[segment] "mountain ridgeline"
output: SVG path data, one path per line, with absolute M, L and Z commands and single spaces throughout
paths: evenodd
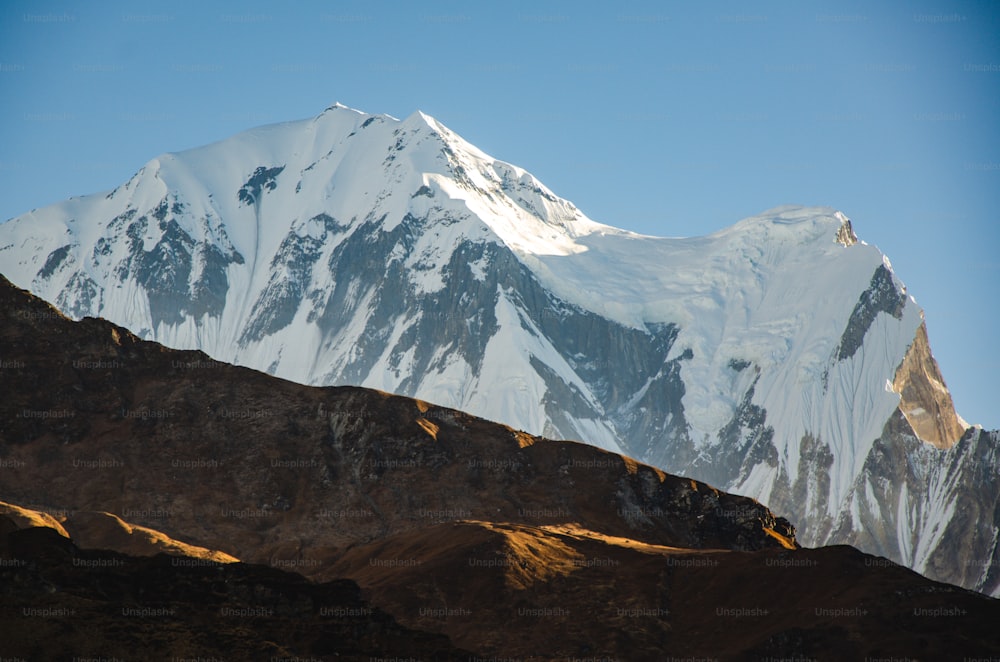
M 521 168 L 492 158 L 419 111 L 403 121 L 335 105 L 312 119 L 261 127 L 202 148 L 159 156 L 115 190 L 38 209 L 0 225 L 0 272 L 75 318 L 98 315 L 171 347 L 190 349 L 304 384 L 364 386 L 424 399 L 547 437 L 575 439 L 765 502 L 794 521 L 803 545 L 849 543 L 938 579 L 993 594 L 1000 594 L 1000 469 L 996 434 L 968 426 L 956 413 L 928 343 L 922 312 L 878 249 L 859 240 L 847 216 L 829 208 L 780 207 L 705 237 L 678 239 L 641 236 L 592 221 Z
M 761 504 L 585 444 L 550 440 L 419 400 L 356 387 L 310 387 L 143 340 L 104 319 L 69 320 L 49 305 L 0 277 L 0 341 L 6 352 L 0 391 L 0 492 L 10 502 L 0 502 L 0 656 L 9 659 L 68 659 L 126 657 L 141 649 L 144 659 L 302 659 L 555 660 L 596 658 L 658 661 L 673 657 L 751 660 L 781 656 L 824 659 L 988 657 L 1000 654 L 1000 600 L 928 579 L 898 565 L 842 545 L 806 550 L 796 544 L 793 526 Z

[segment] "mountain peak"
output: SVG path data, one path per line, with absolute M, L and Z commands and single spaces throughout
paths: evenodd
M 439 126 L 438 122 L 431 116 L 418 109 L 409 115 L 403 122 L 405 124 L 420 124 L 425 125 L 436 130 Z
M 902 401 L 917 431 L 951 443 L 963 424 L 957 417 L 938 430 L 935 417 L 952 406 L 945 399 L 923 402 L 945 384 L 935 371 L 928 372 L 929 351 L 916 351 L 893 389 L 894 380 L 923 319 L 877 247 L 858 241 L 846 215 L 829 207 L 779 206 L 704 237 L 670 238 L 642 236 L 595 222 L 523 169 L 487 155 L 420 110 L 402 120 L 359 112 L 337 103 L 316 118 L 259 127 L 213 144 L 156 159 L 117 191 L 63 202 L 0 225 L 0 271 L 74 317 L 101 316 L 173 347 L 201 349 L 216 358 L 313 385 L 356 384 L 434 401 L 540 434 L 576 439 L 696 476 L 766 502 L 784 497 L 787 509 L 811 524 L 804 534 L 811 543 L 824 541 L 839 517 L 860 528 L 864 524 L 847 503 L 853 493 L 868 498 L 857 479 Z M 910 507 L 902 503 L 870 540 L 910 539 L 922 524 L 901 517 Z M 910 482 L 906 494 L 926 490 L 922 483 Z
M 716 232 L 711 236 L 740 236 L 756 241 L 763 239 L 780 239 L 797 243 L 814 243 L 818 246 L 825 247 L 832 242 L 838 242 L 845 246 L 854 245 L 858 240 L 851 227 L 851 221 L 843 212 L 831 207 L 786 204 L 769 209 L 744 219 L 729 227 Z
M 360 114 L 365 114 L 363 111 L 350 107 L 338 101 L 332 104 L 326 108 L 323 112 L 338 111 L 344 110 Z
M 834 215 L 843 222 L 837 232 L 836 241 L 846 247 L 854 245 L 858 242 L 858 238 L 853 230 L 851 222 L 842 212 L 838 211 Z

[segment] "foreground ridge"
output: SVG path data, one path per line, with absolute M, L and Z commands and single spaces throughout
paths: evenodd
M 791 654 L 846 659 L 882 654 L 943 656 L 1000 653 L 995 626 L 1000 603 L 963 589 L 930 581 L 889 561 L 846 547 L 799 549 L 791 525 L 758 503 L 584 444 L 548 440 L 426 402 L 361 388 L 310 388 L 214 360 L 199 352 L 170 350 L 101 319 L 73 322 L 28 293 L 0 280 L 0 340 L 10 353 L 0 392 L 4 472 L 0 477 L 0 500 L 46 505 L 17 511 L 31 524 L 84 510 L 134 515 L 135 525 L 153 528 L 173 539 L 307 576 L 321 584 L 259 566 L 202 559 L 192 568 L 161 555 L 141 559 L 79 549 L 54 527 L 17 530 L 10 517 L 0 517 L 0 557 L 5 589 L 11 636 L 0 638 L 1 655 L 89 654 L 112 642 L 130 622 L 107 617 L 108 610 L 133 609 L 153 652 L 199 656 L 218 650 L 198 641 L 223 639 L 234 651 L 260 651 L 345 659 L 402 650 L 437 660 L 504 656 L 535 660 L 601 656 L 658 661 L 666 655 L 703 655 L 739 659 Z M 34 630 L 21 627 L 25 609 L 72 609 L 89 636 L 56 637 L 62 615 Z M 162 610 L 208 615 L 195 621 L 166 614 Z M 132 586 L 136 594 L 108 592 L 108 586 Z

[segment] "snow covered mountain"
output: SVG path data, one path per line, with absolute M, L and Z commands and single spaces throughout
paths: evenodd
M 879 250 L 858 240 L 845 215 L 829 208 L 780 207 L 703 238 L 646 237 L 594 222 L 520 168 L 492 158 L 419 111 L 403 121 L 359 112 L 337 104 L 313 119 L 261 127 L 205 147 L 154 158 L 125 184 L 106 194 L 74 198 L 0 224 L 0 272 L 75 317 L 99 315 L 171 347 L 201 349 L 216 358 L 308 384 L 358 384 L 426 399 L 542 435 L 578 439 L 759 499 L 795 522 L 803 545 L 849 542 L 943 580 L 993 593 L 1000 592 L 997 436 L 967 426 L 956 413 L 929 347 L 922 313 Z

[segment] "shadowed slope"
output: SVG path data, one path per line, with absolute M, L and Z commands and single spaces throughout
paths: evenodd
M 297 575 L 262 566 L 159 555 L 143 558 L 102 551 L 83 551 L 51 528 L 31 528 L 0 534 L 0 654 L 6 659 L 42 660 L 125 659 L 163 660 L 196 659 L 272 660 L 279 659 L 369 660 L 410 655 L 433 660 L 469 660 L 469 654 L 452 647 L 445 637 L 400 627 L 393 618 L 361 599 L 357 585 L 345 579 L 316 585 Z M 11 521 L 0 516 L 0 532 Z
M 477 654 L 542 660 L 602 656 L 655 661 L 674 654 L 744 659 L 793 654 L 829 659 L 890 655 L 1000 654 L 1000 638 L 994 633 L 1000 602 L 937 583 L 846 547 L 798 550 L 791 525 L 759 503 L 583 444 L 547 440 L 425 402 L 359 388 L 311 388 L 209 360 L 203 353 L 168 350 L 102 320 L 70 321 L 25 292 L 0 282 L 0 341 L 6 352 L 0 396 L 0 498 L 48 511 L 97 511 L 91 522 L 124 529 L 110 513 L 207 548 L 293 570 L 317 580 L 347 577 L 356 580 L 373 606 L 392 614 L 405 627 L 440 633 Z M 250 610 L 268 577 L 285 587 L 264 590 L 281 608 L 281 617 L 209 623 L 193 640 L 217 629 L 236 651 L 264 651 L 279 657 L 292 648 L 253 648 L 261 632 L 288 632 L 312 654 L 334 660 L 312 618 L 322 599 L 300 597 L 323 589 L 294 576 L 232 563 L 221 598 L 199 583 L 183 596 L 218 607 L 230 599 Z M 128 596 L 94 596 L 94 580 L 161 586 L 163 557 L 153 557 L 106 575 L 79 575 L 67 601 L 99 628 L 130 630 L 136 622 L 102 617 Z M 47 577 L 31 575 L 14 605 L 63 605 L 46 597 Z M 187 625 L 143 621 L 140 633 L 166 645 Z M 67 539 L 52 531 L 37 556 L 72 556 Z M 397 650 L 401 640 L 390 628 L 358 650 Z M 63 625 L 48 620 L 37 635 L 48 642 Z M 447 652 L 446 640 L 412 637 Z M 196 580 L 167 576 L 171 586 Z M 190 655 L 196 648 L 163 648 Z

